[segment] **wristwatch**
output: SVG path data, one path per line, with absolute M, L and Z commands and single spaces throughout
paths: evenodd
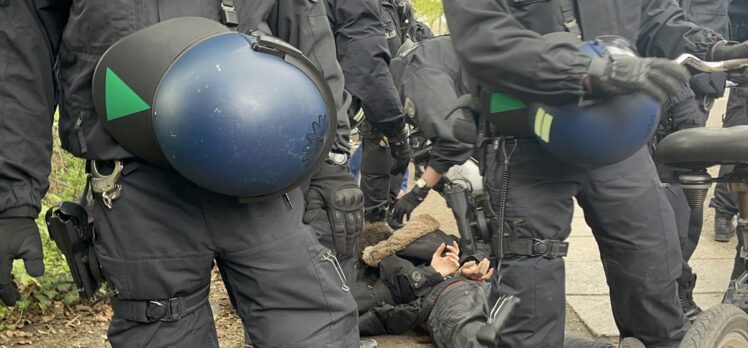
M 348 160 L 348 155 L 344 153 L 332 152 L 331 151 L 328 155 L 327 162 L 334 165 L 345 165 Z
M 413 193 L 415 194 L 422 199 L 425 198 L 431 189 L 432 188 L 428 187 L 426 182 L 423 178 L 419 178 L 416 182 L 414 187 L 413 188 Z

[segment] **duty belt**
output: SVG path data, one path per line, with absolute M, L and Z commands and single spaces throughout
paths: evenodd
M 178 320 L 198 309 L 208 301 L 209 290 L 210 286 L 205 286 L 204 288 L 188 296 L 159 300 L 125 300 L 114 297 L 111 302 L 115 316 L 122 319 L 144 323 L 150 323 L 158 321 L 170 322 Z
M 546 239 L 544 240 L 532 238 L 517 238 L 505 237 L 504 240 L 503 247 L 504 255 L 509 256 L 525 256 L 536 257 L 541 256 L 547 258 L 557 258 L 566 256 L 568 252 L 568 242 L 563 242 L 559 240 L 552 240 Z
M 493 138 L 500 137 L 531 138 L 534 136 L 529 124 L 529 117 L 526 111 L 522 112 L 518 112 L 508 115 L 502 119 L 488 119 L 488 135 Z

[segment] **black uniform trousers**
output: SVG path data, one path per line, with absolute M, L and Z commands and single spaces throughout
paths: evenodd
M 687 199 L 681 185 L 677 183 L 669 183 L 663 185 L 666 196 L 675 214 L 676 227 L 679 235 L 683 260 L 682 273 L 678 280 L 679 291 L 692 291 L 695 285 L 695 276 L 688 263 L 698 244 L 703 225 L 703 208 L 691 208 L 688 204 Z M 691 89 L 686 85 L 678 94 L 670 97 L 671 106 L 666 115 L 670 133 L 690 128 L 696 128 L 705 127 L 708 115 L 703 108 Z M 673 169 L 666 166 L 661 166 L 657 169 L 661 177 L 674 177 Z
M 354 347 L 358 345 L 357 316 L 355 302 L 344 286 L 331 252 L 317 241 L 309 227 L 303 224 L 304 198 L 299 188 L 289 193 L 289 202 L 281 197 L 254 204 L 240 204 L 236 198 L 214 193 L 196 186 L 174 171 L 139 162 L 125 164 L 124 174 L 119 181 L 124 190 L 109 210 L 98 197 L 94 208 L 97 253 L 110 282 L 118 292 L 116 300 L 147 301 L 189 296 L 209 286 L 213 264 L 217 262 L 229 292 L 233 295 L 237 310 L 256 347 Z M 115 312 L 108 333 L 113 347 L 163 347 L 168 346 L 217 347 L 218 343 L 210 307 L 206 299 L 205 304 L 176 321 L 137 322 L 123 318 Z
M 727 105 L 726 113 L 723 119 L 723 127 L 730 127 L 744 125 L 748 125 L 748 99 L 737 95 L 736 91 L 731 91 Z M 717 213 L 734 216 L 738 214 L 737 203 L 737 193 L 728 191 L 726 183 L 718 183 L 715 188 L 714 195 L 710 203 L 710 207 L 714 208 Z M 738 230 L 737 237 L 738 243 L 734 266 L 731 279 L 734 279 L 741 275 L 745 269 L 744 262 L 740 257 L 740 251 L 744 242 L 742 234 Z M 721 165 L 718 176 L 722 176 L 732 172 L 735 167 L 732 165 Z
M 726 112 L 723 119 L 723 127 L 731 127 L 741 125 L 748 125 L 748 100 L 737 95 L 736 91 L 731 91 L 728 100 Z M 715 188 L 714 196 L 710 203 L 710 207 L 714 208 L 719 213 L 727 215 L 737 215 L 737 194 L 733 192 L 728 192 L 727 187 L 725 183 L 718 183 Z M 734 165 L 724 165 L 720 167 L 719 176 L 733 172 Z
M 364 207 L 368 222 L 372 221 L 372 217 L 376 217 L 373 221 L 378 219 L 383 220 L 385 211 L 389 204 L 393 202 L 400 191 L 403 175 L 391 175 L 390 171 L 394 161 L 391 156 L 389 148 L 380 146 L 380 142 L 382 138 L 381 133 L 367 129 L 368 130 L 362 131 L 362 139 L 361 188 L 364 195 Z
M 490 291 L 490 284 L 485 282 L 479 282 L 463 280 L 446 288 L 438 297 L 433 308 L 429 314 L 427 326 L 435 345 L 440 348 L 477 348 L 486 346 L 477 341 L 476 336 L 479 331 L 487 322 L 491 308 L 488 302 Z
M 615 322 L 622 336 L 636 336 L 649 347 L 676 347 L 686 331 L 687 326 L 677 295 L 676 281 L 681 271 L 682 259 L 672 210 L 662 190 L 654 164 L 646 147 L 621 162 L 593 169 L 584 169 L 562 162 L 544 151 L 535 139 L 520 139 L 510 161 L 510 178 L 505 220 L 510 227 L 511 237 L 564 240 L 569 236 L 574 204 L 572 198 L 576 197 L 598 244 L 609 288 Z M 502 261 L 502 292 L 518 296 L 522 300 L 502 334 L 502 347 L 560 347 L 563 343 L 565 314 L 564 260 L 560 258 L 509 256 Z M 487 158 L 487 185 L 494 208 L 498 209 L 501 176 L 504 158 L 501 147 L 489 146 Z M 508 154 L 512 146 L 509 142 L 506 146 Z

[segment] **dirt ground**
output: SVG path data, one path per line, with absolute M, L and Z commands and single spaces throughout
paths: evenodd
M 48 317 L 26 317 L 27 324 L 21 330 L 6 330 L 0 334 L 0 348 L 13 347 L 37 347 L 41 348 L 84 347 L 109 347 L 106 334 L 111 309 L 107 302 L 92 308 L 86 305 L 80 305 L 65 311 L 65 315 L 56 318 Z M 210 299 L 221 347 L 242 347 L 243 335 L 241 323 L 230 305 L 226 292 L 221 282 L 218 272 L 214 270 Z M 453 233 L 457 231 L 454 220 L 443 199 L 436 194 L 432 194 L 413 214 L 430 214 L 440 222 L 443 230 Z M 434 348 L 426 332 L 421 331 L 398 336 L 375 336 L 381 348 Z M 567 304 L 567 331 L 590 337 L 590 332 Z

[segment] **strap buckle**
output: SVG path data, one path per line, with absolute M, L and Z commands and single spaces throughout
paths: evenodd
M 231 28 L 238 26 L 238 16 L 232 1 L 225 1 L 225 0 L 221 2 L 221 20 L 224 25 Z
M 184 307 L 183 298 L 179 297 L 175 297 L 164 301 L 148 301 L 146 308 L 146 317 L 150 322 L 160 321 L 169 322 L 181 319 L 184 313 Z
M 570 33 L 576 36 L 581 39 L 581 30 L 576 19 L 572 18 L 564 23 L 565 29 Z
M 532 247 L 532 251 L 535 256 L 542 256 L 546 258 L 554 258 L 563 257 L 567 255 L 568 251 L 568 242 L 563 242 L 559 240 L 548 240 L 532 239 L 533 243 Z

